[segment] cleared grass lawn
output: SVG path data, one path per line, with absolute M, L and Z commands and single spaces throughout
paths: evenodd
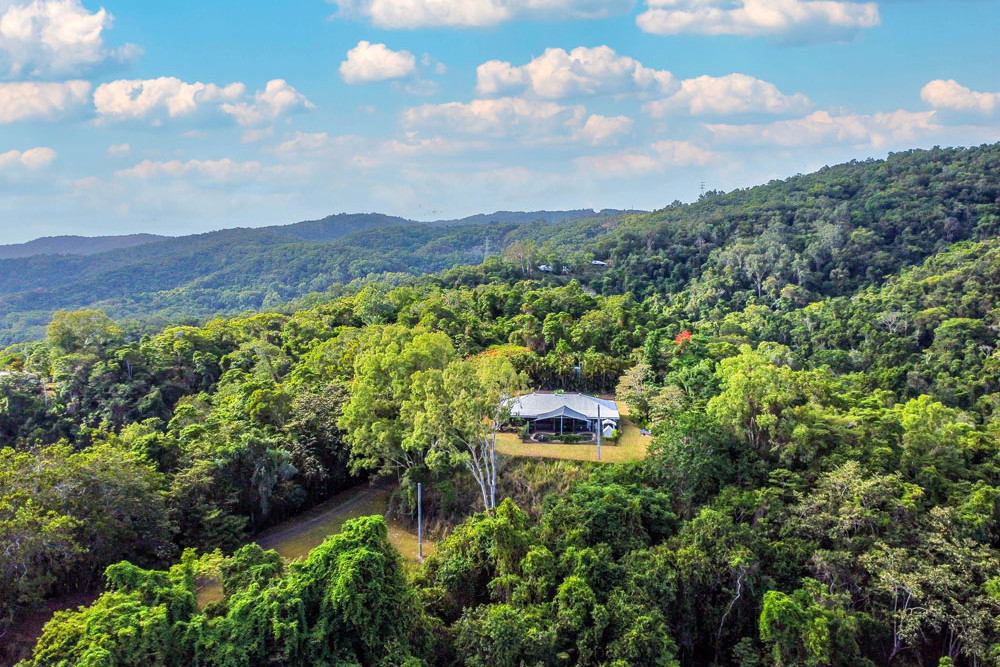
M 500 433 L 497 437 L 497 451 L 510 456 L 551 458 L 586 461 L 598 461 L 596 443 L 561 444 L 528 442 L 522 443 L 519 436 L 513 433 Z M 640 429 L 627 418 L 628 411 L 625 405 L 619 403 L 618 407 L 622 416 L 619 441 L 615 444 L 602 442 L 600 463 L 620 463 L 638 460 L 645 458 L 651 438 L 640 435 Z
M 364 516 L 385 515 L 392 489 L 387 486 L 376 486 L 360 485 L 341 493 L 300 515 L 259 534 L 254 541 L 265 549 L 275 549 L 286 561 L 303 560 L 311 550 L 323 542 L 329 536 L 339 533 L 346 521 Z M 387 519 L 389 540 L 403 557 L 405 568 L 415 567 L 418 561 L 417 535 L 406 525 L 398 521 Z M 218 582 L 211 581 L 205 583 L 197 592 L 198 603 L 202 607 L 211 602 L 223 599 L 221 587 Z M 425 538 L 423 544 L 423 554 L 426 558 L 434 552 L 434 544 Z
M 364 516 L 385 515 L 391 491 L 389 487 L 374 487 L 362 486 L 344 492 L 303 514 L 258 535 L 255 541 L 264 549 L 274 549 L 286 560 L 303 559 L 314 548 L 323 542 L 328 536 L 339 533 L 346 521 Z M 417 562 L 417 536 L 404 523 L 387 519 L 389 540 L 407 561 Z M 433 545 L 424 539 L 424 557 L 433 552 Z

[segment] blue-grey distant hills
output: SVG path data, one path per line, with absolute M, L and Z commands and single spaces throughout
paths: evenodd
M 332 215 L 319 220 L 259 228 L 236 228 L 180 237 L 55 237 L 12 246 L 0 246 L 0 344 L 40 337 L 54 310 L 99 307 L 115 317 L 148 319 L 154 315 L 172 320 L 270 308 L 309 293 L 326 291 L 331 285 L 381 273 L 427 274 L 460 264 L 478 264 L 489 251 L 496 252 L 513 240 L 530 238 L 540 243 L 558 234 L 583 242 L 608 222 L 626 215 L 623 211 L 582 209 L 569 211 L 497 212 L 460 219 L 423 222 L 375 213 Z
M 250 229 L 240 228 L 161 240 L 89 255 L 44 255 L 0 260 L 0 344 L 41 337 L 55 309 L 100 308 L 113 317 L 163 324 L 243 312 L 256 312 L 314 303 L 313 293 L 337 293 L 339 285 L 370 275 L 398 282 L 396 275 L 436 274 L 422 280 L 451 287 L 532 278 L 555 284 L 577 279 L 594 291 L 673 303 L 696 304 L 675 311 L 678 318 L 704 318 L 763 303 L 786 309 L 820 298 L 849 296 L 959 243 L 1000 238 L 1000 143 L 968 148 L 940 148 L 893 153 L 887 160 L 854 161 L 758 186 L 725 192 L 708 191 L 690 205 L 676 202 L 651 213 L 607 210 L 500 212 L 456 220 L 421 222 L 379 214 L 341 214 L 289 225 Z M 502 251 L 507 261 L 482 261 Z M 794 333 L 772 332 L 778 341 Z
M 90 255 L 118 249 L 132 247 L 164 239 L 168 237 L 152 234 L 134 234 L 128 235 L 91 237 L 70 235 L 45 237 L 18 244 L 0 245 L 0 259 L 20 258 L 46 254 L 63 255 Z

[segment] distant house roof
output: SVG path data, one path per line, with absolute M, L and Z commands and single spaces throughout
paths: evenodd
M 596 420 L 598 416 L 598 406 L 600 406 L 600 419 L 620 420 L 620 414 L 614 401 L 599 398 L 579 393 L 533 393 L 514 398 L 511 405 L 511 415 L 524 419 L 545 419 L 562 416 L 582 420 Z
M 24 379 L 36 379 L 37 375 L 33 373 L 26 372 L 20 371 L 0 371 L 0 377 L 4 377 L 9 376 L 16 377 Z

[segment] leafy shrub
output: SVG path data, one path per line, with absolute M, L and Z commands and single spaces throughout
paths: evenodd
M 586 442 L 593 440 L 593 435 L 588 433 L 584 434 L 565 434 L 558 436 L 557 440 L 567 444 Z

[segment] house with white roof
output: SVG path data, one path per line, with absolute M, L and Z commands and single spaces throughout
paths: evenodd
M 579 393 L 536 393 L 518 396 L 511 401 L 511 416 L 527 423 L 531 432 L 568 433 L 588 432 L 595 433 L 599 430 L 608 438 L 618 426 L 621 417 L 614 401 Z

